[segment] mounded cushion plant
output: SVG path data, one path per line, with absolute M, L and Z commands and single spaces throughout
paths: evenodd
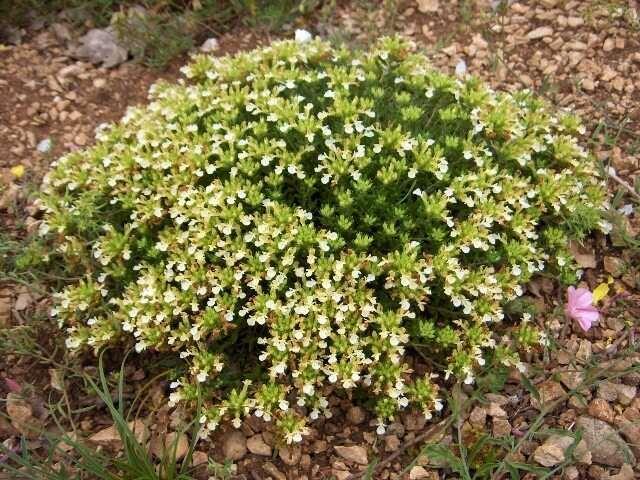
M 574 115 L 555 112 L 529 92 L 496 93 L 475 78 L 460 80 L 431 69 L 423 55 L 412 53 L 409 45 L 398 39 L 382 39 L 369 51 L 336 50 L 319 39 L 308 43 L 278 42 L 267 48 L 224 58 L 200 57 L 184 69 L 187 82 L 154 85 L 149 106 L 129 110 L 121 123 L 100 129 L 95 147 L 61 157 L 45 181 L 45 218 L 42 230 L 81 278 L 56 295 L 54 313 L 68 336 L 67 346 L 74 350 L 133 345 L 136 351 L 164 352 L 185 362 L 184 374 L 172 383 L 170 401 L 194 407 L 200 393 L 204 405 L 198 415 L 206 433 L 225 419 L 237 425 L 250 413 L 274 421 L 288 442 L 301 440 L 307 420 L 330 414 L 326 394 L 332 388 L 365 390 L 374 399 L 380 432 L 398 411 L 412 405 L 428 416 L 443 407 L 437 390 L 450 375 L 471 384 L 479 367 L 489 361 L 518 366 L 518 350 L 544 341 L 544 336 L 525 318 L 505 318 L 504 307 L 519 297 L 532 276 L 543 271 L 567 284 L 576 281 L 577 267 L 567 249 L 569 239 L 581 239 L 593 228 L 607 229 L 600 213 L 606 197 L 592 159 L 577 143 L 582 127 Z M 433 371 L 413 373 L 405 358 L 413 342 L 432 360 Z M 501 336 L 501 322 L 516 326 L 517 335 Z

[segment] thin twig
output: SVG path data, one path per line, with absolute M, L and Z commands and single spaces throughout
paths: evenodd
M 640 194 L 630 185 L 626 181 L 619 177 L 613 169 L 609 168 L 607 172 L 608 177 L 615 181 L 617 183 L 624 188 L 634 197 L 636 201 L 640 202 Z
M 610 355 L 614 355 L 618 352 L 618 347 L 629 337 L 632 331 L 632 328 L 628 328 L 623 335 L 620 335 L 612 344 L 605 348 L 606 353 Z

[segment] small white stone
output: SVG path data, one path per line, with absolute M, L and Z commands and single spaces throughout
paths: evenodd
M 50 138 L 46 138 L 38 143 L 36 148 L 38 152 L 43 153 L 47 153 L 51 150 L 52 144 L 52 142 Z
M 296 29 L 295 34 L 295 41 L 301 43 L 306 43 L 312 40 L 312 35 L 309 31 L 302 29 Z
M 209 38 L 201 45 L 200 50 L 205 53 L 210 53 L 218 50 L 219 48 L 219 41 L 215 38 Z

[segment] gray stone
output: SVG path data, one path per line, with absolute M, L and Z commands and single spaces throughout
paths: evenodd
M 636 462 L 635 456 L 627 444 L 615 430 L 610 425 L 603 421 L 589 416 L 580 416 L 576 422 L 576 426 L 583 430 L 583 438 L 586 443 L 588 448 L 591 453 L 593 462 L 609 466 L 620 467 L 624 464 L 629 463 L 634 466 Z
M 85 35 L 79 39 L 80 45 L 71 53 L 77 58 L 87 60 L 94 64 L 100 64 L 106 68 L 112 68 L 127 60 L 128 56 L 127 49 L 120 45 L 116 34 L 110 27 L 106 29 L 92 29 Z

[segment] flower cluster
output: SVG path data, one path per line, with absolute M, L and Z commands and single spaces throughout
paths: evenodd
M 288 442 L 299 441 L 307 430 L 306 421 L 331 414 L 326 393 L 334 388 L 367 390 L 377 402 L 378 432 L 401 410 L 411 405 L 428 417 L 442 408 L 437 385 L 452 375 L 471 384 L 478 369 L 491 357 L 506 364 L 518 364 L 517 354 L 497 331 L 506 304 L 522 295 L 528 279 L 544 269 L 570 283 L 577 275 L 567 242 L 605 224 L 600 217 L 605 195 L 592 161 L 575 139 L 582 127 L 574 115 L 555 113 L 528 92 L 498 94 L 474 78 L 457 79 L 439 73 L 400 39 L 384 39 L 368 52 L 337 50 L 320 40 L 287 41 L 256 51 L 223 58 L 200 57 L 184 69 L 187 82 L 154 85 L 148 107 L 130 109 L 121 123 L 100 129 L 96 147 L 61 157 L 45 181 L 43 232 L 82 278 L 57 294 L 54 312 L 68 336 L 67 345 L 72 350 L 132 344 L 136 351 L 164 352 L 184 360 L 184 372 L 171 385 L 170 403 L 193 405 L 204 398 L 199 417 L 207 432 L 226 419 L 237 425 L 249 413 L 275 422 Z M 420 343 L 443 370 L 414 373 L 405 357 L 412 343 Z M 242 387 L 230 388 L 223 378 L 238 374 Z M 535 343 L 535 328 L 526 326 L 528 343 Z

